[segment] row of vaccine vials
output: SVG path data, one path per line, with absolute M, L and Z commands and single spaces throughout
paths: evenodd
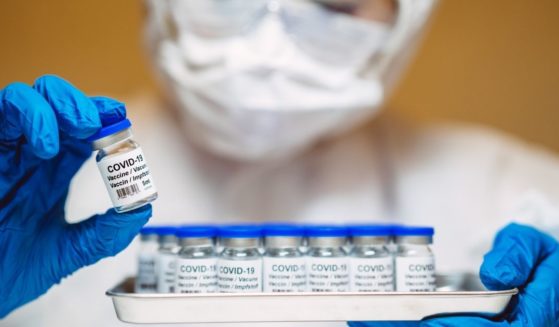
M 367 225 L 340 226 L 336 225 L 317 225 L 305 226 L 282 224 L 260 226 L 244 225 L 220 226 L 146 227 L 141 232 L 141 246 L 135 291 L 139 293 L 154 292 L 163 293 L 308 292 L 435 291 L 435 261 L 431 247 L 434 229 L 430 227 Z

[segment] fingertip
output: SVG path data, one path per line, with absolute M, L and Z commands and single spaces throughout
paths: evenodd
M 90 98 L 96 106 L 99 113 L 100 119 L 103 126 L 106 126 L 114 124 L 126 118 L 126 108 L 125 104 L 117 100 L 108 97 L 100 96 Z
M 61 130 L 73 137 L 80 139 L 85 139 L 93 134 L 101 127 L 101 123 L 97 109 L 93 102 L 81 91 L 69 82 L 62 78 L 55 75 L 45 75 L 38 78 L 32 87 L 43 96 L 55 111 Z

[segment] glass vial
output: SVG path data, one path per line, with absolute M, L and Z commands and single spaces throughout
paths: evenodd
M 156 292 L 157 281 L 156 264 L 156 259 L 159 245 L 157 231 L 155 227 L 144 227 L 140 232 L 140 248 L 138 258 L 138 266 L 137 275 L 135 281 L 135 293 L 151 293 Z
M 155 200 L 158 196 L 156 188 L 151 177 L 150 172 L 145 157 L 141 148 L 132 138 L 131 123 L 128 119 L 124 119 L 116 123 L 102 128 L 95 134 L 88 139 L 92 143 L 95 150 L 99 150 L 96 157 L 97 164 L 116 212 L 125 212 L 135 209 Z
M 344 292 L 349 290 L 349 265 L 347 255 L 344 249 L 347 238 L 347 229 L 344 227 L 331 225 L 308 227 L 306 231 L 308 242 L 307 262 L 306 266 L 307 270 L 307 290 L 313 292 Z
M 175 227 L 162 227 L 158 229 L 159 237 L 159 248 L 156 262 L 157 276 L 157 289 L 158 293 L 174 293 L 176 268 L 176 259 L 179 248 L 178 247 Z
M 218 259 L 218 291 L 224 293 L 237 293 L 262 292 L 262 259 L 259 248 L 261 233 L 261 228 L 254 226 L 227 226 L 219 229 L 218 233 L 219 239 L 223 249 Z
M 305 259 L 300 250 L 304 236 L 304 228 L 293 225 L 268 225 L 263 228 L 264 246 L 265 251 L 263 257 L 263 292 L 306 292 L 306 264 Z
M 350 291 L 355 292 L 385 292 L 394 290 L 394 280 L 393 257 L 388 248 L 391 239 L 392 227 L 388 226 L 372 225 L 349 226 L 349 231 L 352 242 L 352 247 L 349 254 L 350 268 Z
M 400 226 L 394 228 L 394 234 L 397 251 L 395 256 L 396 278 L 396 291 L 435 291 L 436 287 L 435 278 L 435 258 L 430 246 L 433 241 L 434 229 L 430 227 L 406 227 Z
M 214 247 L 214 239 L 216 232 L 215 226 L 184 226 L 177 230 L 176 234 L 178 238 L 180 248 L 176 262 L 175 289 L 175 293 L 213 293 L 217 291 L 217 259 Z

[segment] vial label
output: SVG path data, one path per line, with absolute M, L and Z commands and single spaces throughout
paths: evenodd
M 397 291 L 435 291 L 436 287 L 435 278 L 435 266 L 434 257 L 430 256 L 428 257 L 396 257 L 396 287 Z
M 244 261 L 220 259 L 218 262 L 218 288 L 219 292 L 229 293 L 252 292 L 262 292 L 262 259 Z
M 362 258 L 354 257 L 350 258 L 350 291 L 359 292 L 373 292 L 394 291 L 394 278 L 393 259 L 389 255 L 388 257 L 370 258 Z
M 176 284 L 175 289 L 175 293 L 212 293 L 217 291 L 217 270 L 216 266 L 217 262 L 216 258 L 206 258 L 202 259 L 182 258 L 178 257 L 176 261 L 176 276 L 175 280 Z
M 263 288 L 264 292 L 302 292 L 306 291 L 306 268 L 305 258 L 302 257 L 288 258 L 263 257 Z
M 349 268 L 348 261 L 346 257 L 331 258 L 307 257 L 307 275 L 308 291 L 315 292 L 344 292 L 349 290 Z
M 136 293 L 144 293 L 155 292 L 156 290 L 157 281 L 156 262 L 155 263 L 156 258 L 155 254 L 151 253 L 150 254 L 140 253 L 138 260 L 138 271 L 136 279 L 135 290 Z
M 160 293 L 174 293 L 176 266 L 176 254 L 160 253 L 157 258 L 157 291 Z
M 104 159 L 97 163 L 114 207 L 118 207 L 131 204 L 150 196 L 157 192 L 156 188 L 151 178 L 150 172 L 140 147 L 131 151 Z

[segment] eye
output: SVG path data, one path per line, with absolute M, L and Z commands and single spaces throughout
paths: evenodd
M 331 12 L 349 15 L 365 20 L 381 22 L 389 24 L 394 23 L 398 8 L 398 4 L 396 0 L 314 0 L 314 2 Z
M 359 1 L 348 1 L 336 0 L 338 1 L 332 0 L 318 0 L 317 3 L 327 10 L 337 13 L 352 15 L 356 15 L 359 5 Z

